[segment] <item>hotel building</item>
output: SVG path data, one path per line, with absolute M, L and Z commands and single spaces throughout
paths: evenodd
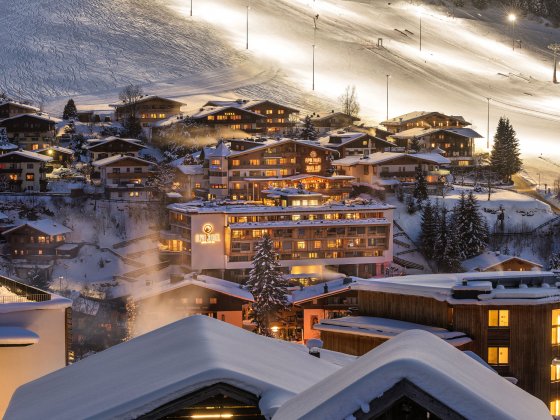
M 392 230 L 394 207 L 381 203 L 355 204 L 321 204 L 320 197 L 309 193 L 310 198 L 302 197 L 299 192 L 292 197 L 284 195 L 279 190 L 279 199 L 287 204 L 283 207 L 245 204 L 228 205 L 180 203 L 168 205 L 170 230 L 160 233 L 160 250 L 163 258 L 172 259 L 185 265 L 192 270 L 238 281 L 242 280 L 248 275 L 257 244 L 265 234 L 269 234 L 273 240 L 280 264 L 288 274 L 305 274 L 307 278 L 323 278 L 322 274 L 327 267 L 347 274 L 373 277 L 382 275 L 385 268 L 391 264 L 393 255 Z

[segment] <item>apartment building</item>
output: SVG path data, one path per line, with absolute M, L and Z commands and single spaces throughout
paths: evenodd
M 397 148 L 396 144 L 392 143 L 388 141 L 363 132 L 349 132 L 341 131 L 319 139 L 320 144 L 338 151 L 341 158 L 344 158 L 350 156 L 366 156 L 376 152 L 391 151 Z
M 87 152 L 91 162 L 118 155 L 137 157 L 142 150 L 146 148 L 141 142 L 140 140 L 132 139 L 125 139 L 118 137 L 111 136 L 100 140 L 90 141 L 90 144 L 87 148 Z
M 157 122 L 168 119 L 174 116 L 181 114 L 181 107 L 186 104 L 182 102 L 154 95 L 145 95 L 137 100 L 133 105 L 122 102 L 108 105 L 115 109 L 115 117 L 116 121 L 121 122 L 125 120 L 131 113 L 133 108 L 135 111 L 135 116 L 140 122 L 143 127 L 151 127 Z
M 106 158 L 97 160 L 92 163 L 95 171 L 92 177 L 100 180 L 100 184 L 105 188 L 105 193 L 109 199 L 146 201 L 154 198 L 153 191 L 146 183 L 151 176 L 154 163 L 136 157 L 123 155 L 116 155 Z
M 0 120 L 13 117 L 18 115 L 32 113 L 36 113 L 41 112 L 39 108 L 26 104 L 10 100 L 0 100 Z
M 52 145 L 56 139 L 55 120 L 43 114 L 18 114 L 14 116 L 0 120 L 0 127 L 6 128 L 9 141 L 17 145 L 21 148 L 27 150 L 34 151 L 48 147 Z
M 52 157 L 33 152 L 19 150 L 0 155 L 0 191 L 24 192 L 29 191 L 38 192 L 47 190 L 46 164 L 52 161 Z

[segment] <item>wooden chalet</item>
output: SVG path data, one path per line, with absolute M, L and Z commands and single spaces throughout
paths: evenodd
M 269 135 L 280 134 L 287 134 L 294 126 L 293 119 L 300 111 L 297 109 L 280 104 L 267 100 L 256 100 L 238 99 L 234 101 L 209 101 L 203 107 L 234 107 L 252 112 L 267 117 L 257 122 L 258 132 Z
M 52 161 L 52 157 L 29 151 L 14 151 L 0 155 L 0 191 L 24 192 L 29 191 L 42 192 L 47 190 L 46 168 L 46 164 Z
M 0 120 L 13 117 L 18 115 L 32 113 L 36 113 L 40 112 L 40 109 L 36 107 L 30 105 L 8 100 L 6 101 L 0 101 Z
M 122 200 L 148 201 L 154 199 L 153 189 L 147 185 L 147 182 L 152 175 L 153 162 L 141 159 L 133 156 L 119 155 L 115 155 L 106 158 L 97 160 L 92 163 L 95 171 L 91 178 L 99 179 L 102 186 L 104 187 L 106 195 L 109 199 Z
M 181 114 L 181 107 L 186 104 L 182 102 L 153 95 L 146 95 L 137 100 L 134 106 L 136 110 L 136 118 L 138 118 L 143 127 L 150 127 L 160 121 L 168 119 L 171 117 Z M 131 106 L 125 103 L 117 103 L 109 105 L 115 109 L 115 120 L 122 123 L 131 113 Z
M 44 219 L 35 221 L 29 221 L 23 224 L 4 231 L 2 234 L 6 239 L 8 243 L 10 255 L 11 259 L 21 259 L 39 261 L 49 261 L 59 257 L 75 257 L 78 250 L 78 246 L 73 244 L 66 244 L 66 235 L 72 232 L 72 230 L 61 224 L 55 222 L 49 219 Z
M 47 148 L 37 150 L 37 153 L 47 156 L 52 157 L 51 165 L 52 164 L 59 166 L 68 166 L 74 159 L 74 151 L 70 149 L 59 146 L 51 146 Z
M 407 328 L 399 323 L 416 323 L 416 329 L 427 329 L 449 342 L 454 341 L 461 349 L 473 351 L 502 376 L 516 378 L 518 386 L 546 403 L 554 414 L 560 410 L 560 397 L 558 393 L 560 382 L 560 292 L 557 287 L 558 275 L 550 272 L 483 272 L 477 273 L 408 276 L 360 281 L 351 287 L 358 291 L 358 317 L 354 320 L 330 320 L 317 325 L 326 348 L 358 355 L 363 354 Z
M 334 130 L 337 130 L 354 125 L 355 122 L 360 120 L 360 119 L 341 112 L 335 112 L 333 109 L 330 113 L 320 114 L 313 114 L 311 117 L 311 121 L 316 130 L 322 135 Z
M 366 156 L 376 152 L 391 151 L 396 148 L 395 144 L 383 139 L 371 135 L 366 133 L 358 132 L 345 132 L 341 131 L 324 138 L 320 139 L 320 143 L 324 146 L 338 151 L 341 158 L 349 156 Z
M 91 161 L 94 161 L 107 158 L 112 156 L 123 155 L 127 156 L 138 157 L 140 151 L 146 148 L 139 140 L 133 139 L 125 139 L 117 137 L 108 137 L 108 138 L 92 143 L 87 149 Z
M 401 115 L 382 122 L 381 125 L 385 126 L 388 131 L 394 134 L 397 133 L 414 128 L 459 128 L 472 125 L 461 116 L 452 116 L 436 112 L 415 111 L 410 113 Z
M 466 260 L 461 263 L 462 268 L 466 271 L 492 272 L 499 271 L 540 271 L 543 269 L 542 265 L 517 256 L 513 256 L 496 252 L 487 251 L 482 254 Z
M 238 131 L 243 131 L 250 134 L 261 133 L 263 124 L 267 121 L 266 116 L 258 113 L 235 106 L 208 106 L 201 109 L 189 117 L 192 120 L 214 129 L 218 129 Z
M 56 137 L 56 132 L 55 127 L 56 121 L 46 116 L 39 114 L 21 114 L 1 120 L 0 121 L 0 127 L 5 127 L 7 132 L 9 141 L 17 145 L 22 149 L 35 151 L 52 145 Z

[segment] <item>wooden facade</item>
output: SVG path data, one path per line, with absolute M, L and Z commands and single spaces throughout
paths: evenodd
M 395 144 L 383 139 L 364 133 L 361 135 L 355 135 L 348 139 L 348 133 L 344 134 L 334 134 L 329 137 L 329 141 L 323 145 L 338 151 L 341 159 L 348 156 L 365 156 L 376 152 L 391 151 L 392 148 L 397 146 Z
M 434 128 L 440 128 L 463 127 L 470 125 L 463 117 L 457 116 L 450 116 L 437 112 L 412 112 L 414 113 L 407 114 L 384 121 L 381 124 L 386 127 L 387 131 L 393 133 L 397 133 L 417 127 Z
M 117 155 L 121 155 L 137 157 L 140 151 L 146 147 L 140 142 L 135 142 L 130 140 L 117 138 L 112 138 L 105 141 L 94 144 L 88 147 L 88 154 L 92 162 L 93 161 L 98 160 Z
M 158 121 L 165 120 L 181 113 L 181 108 L 184 104 L 181 102 L 156 96 L 146 96 L 138 100 L 134 106 L 136 113 L 136 118 L 138 118 L 143 127 L 149 127 Z M 122 122 L 130 115 L 132 106 L 122 103 L 110 105 L 115 108 L 115 116 L 117 121 Z
M 359 118 L 340 112 L 333 112 L 322 115 L 312 115 L 311 121 L 316 129 L 320 134 L 324 134 L 330 131 L 347 127 L 352 126 L 355 122 L 360 120 Z
M 462 332 L 471 338 L 472 342 L 458 348 L 465 350 L 472 350 L 495 369 L 502 376 L 513 377 L 518 380 L 517 385 L 543 401 L 548 405 L 555 400 L 560 400 L 560 374 L 554 379 L 551 372 L 553 359 L 560 358 L 560 338 L 556 338 L 557 344 L 553 344 L 554 339 L 552 335 L 554 321 L 552 315 L 553 310 L 560 309 L 560 302 L 539 304 L 527 299 L 526 303 L 506 304 L 500 305 L 498 300 L 488 304 L 477 303 L 470 299 L 464 303 L 455 298 L 451 303 L 445 300 L 438 300 L 432 297 L 360 290 L 358 297 L 358 315 L 384 318 L 410 322 Z M 326 349 L 357 355 L 362 355 L 381 344 L 385 339 L 328 331 L 322 331 L 320 335 Z M 491 311 L 507 311 L 507 326 L 490 326 L 489 315 Z M 507 363 L 490 360 L 489 348 L 507 348 Z
M 206 109 L 202 108 L 200 112 L 192 115 L 190 119 L 215 129 L 225 129 L 242 131 L 253 134 L 262 132 L 262 127 L 265 123 L 267 119 L 265 115 L 261 115 L 257 113 L 236 107 L 231 106 L 229 107 L 219 107 Z
M 8 138 L 10 142 L 15 144 L 26 150 L 37 150 L 48 147 L 53 144 L 56 136 L 55 127 L 55 121 L 43 116 L 32 114 L 22 114 L 6 119 L 0 121 L 0 127 L 5 127 L 8 134 Z
M 8 101 L 9 102 L 0 102 L 0 120 L 13 117 L 19 115 L 23 114 L 39 112 L 39 108 L 24 104 L 21 103 Z

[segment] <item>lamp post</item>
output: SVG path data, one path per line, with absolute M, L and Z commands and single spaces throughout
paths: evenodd
M 315 84 L 315 54 L 316 40 L 317 22 L 319 18 L 319 14 L 317 14 L 313 16 L 314 28 L 313 41 L 312 50 L 312 89 L 314 92 Z
M 511 12 L 508 16 L 508 20 L 511 22 L 512 26 L 512 49 L 514 52 L 515 48 L 515 29 L 516 15 L 512 13 Z
M 388 74 L 386 74 L 386 120 L 390 119 L 389 118 L 389 78 L 392 77 Z
M 246 48 L 248 51 L 249 47 L 249 12 L 250 6 L 246 6 Z
M 193 0 L 190 0 L 190 15 L 192 18 L 193 14 Z
M 416 9 L 417 13 L 419 17 L 419 50 L 422 51 L 422 19 L 423 9 L 421 6 L 417 6 Z
M 556 74 L 557 72 L 557 53 L 560 52 L 560 43 L 555 43 L 548 45 L 548 49 L 552 50 L 553 52 L 554 62 L 553 79 L 553 83 L 558 83 Z
M 489 97 L 487 97 L 487 121 L 487 149 L 490 149 L 490 102 L 491 98 Z

